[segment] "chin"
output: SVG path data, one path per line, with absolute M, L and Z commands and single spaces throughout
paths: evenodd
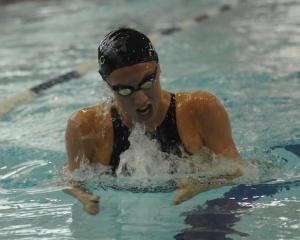
M 147 127 L 151 128 L 154 124 L 154 117 L 153 115 L 147 118 L 140 118 L 142 117 L 137 118 L 137 121 L 135 121 L 141 124 L 146 126 Z

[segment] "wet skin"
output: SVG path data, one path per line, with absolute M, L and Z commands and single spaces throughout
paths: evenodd
M 67 169 L 72 171 L 80 166 L 80 161 L 84 159 L 91 163 L 100 163 L 105 165 L 109 165 L 112 152 L 113 138 L 113 129 L 110 112 L 111 106 L 115 105 L 121 117 L 122 122 L 131 129 L 136 122 L 143 124 L 147 131 L 154 131 L 163 121 L 170 103 L 171 96 L 169 92 L 161 89 L 159 78 L 160 76 L 160 67 L 155 61 L 149 62 L 141 63 L 115 70 L 108 76 L 107 83 L 111 86 L 126 85 L 137 89 L 144 80 L 156 71 L 155 81 L 152 87 L 146 90 L 142 89 L 135 91 L 131 96 L 122 96 L 114 91 L 115 102 L 111 103 L 105 103 L 80 110 L 72 115 L 68 122 L 66 133 L 66 146 L 68 157 Z M 232 137 L 229 119 L 225 109 L 219 101 L 210 93 L 203 91 L 197 91 L 193 92 L 180 92 L 176 94 L 176 117 L 178 132 L 183 143 L 186 149 L 194 155 L 200 154 L 204 147 L 210 149 L 213 153 L 228 158 L 228 161 L 239 161 L 239 155 Z M 173 204 L 178 204 L 190 198 L 199 193 L 220 186 L 213 184 L 206 185 L 184 181 L 177 184 L 179 189 L 173 200 Z M 76 187 L 65 190 L 68 193 L 78 198 L 83 204 L 86 211 L 91 214 L 96 214 L 98 211 L 99 197 L 84 192 Z M 242 170 L 237 167 L 235 174 L 226 178 L 229 181 L 241 175 Z

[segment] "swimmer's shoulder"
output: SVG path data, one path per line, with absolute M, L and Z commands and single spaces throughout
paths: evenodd
M 218 99 L 211 93 L 207 91 L 192 91 L 190 92 L 180 92 L 176 93 L 176 99 L 177 107 L 180 111 L 180 108 L 189 110 L 189 112 L 194 111 L 201 113 L 205 112 L 208 108 L 210 108 L 217 103 L 218 103 Z
M 72 114 L 68 121 L 68 125 L 72 125 L 74 128 L 78 128 L 83 132 L 89 132 L 101 128 L 109 128 L 111 125 L 111 116 L 110 111 L 112 104 L 108 103 L 101 103 L 99 104 L 83 108 L 77 111 Z
M 96 163 L 101 163 L 105 165 L 109 164 L 112 151 L 113 133 L 113 127 L 111 119 L 111 108 L 112 104 L 99 104 L 94 106 L 86 107 L 77 111 L 69 118 L 66 130 L 65 135 L 67 146 L 76 146 L 73 148 L 80 148 L 86 158 L 90 161 Z M 79 151 L 75 149 L 74 151 Z M 72 149 L 71 147 L 68 148 Z

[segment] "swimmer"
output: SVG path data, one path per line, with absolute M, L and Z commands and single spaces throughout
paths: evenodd
M 68 121 L 66 132 L 66 145 L 68 160 L 66 167 L 70 172 L 78 168 L 83 161 L 93 164 L 98 163 L 111 167 L 113 174 L 118 167 L 120 160 L 120 154 L 127 150 L 130 145 L 128 138 L 132 129 L 137 122 L 145 127 L 145 134 L 157 140 L 161 151 L 181 156 L 186 155 L 198 155 L 205 147 L 215 154 L 237 163 L 232 175 L 226 176 L 226 180 L 230 181 L 242 175 L 242 171 L 238 166 L 239 154 L 233 141 L 229 119 L 225 109 L 215 96 L 208 92 L 204 91 L 185 92 L 171 93 L 161 88 L 160 81 L 161 69 L 157 52 L 148 38 L 143 34 L 133 29 L 121 28 L 108 33 L 103 39 L 98 48 L 99 73 L 114 95 L 114 101 L 110 103 L 105 103 L 85 108 L 73 114 Z M 205 184 L 186 180 L 177 184 L 178 190 L 173 200 L 173 204 L 178 204 L 192 197 L 201 192 L 220 186 L 220 184 L 209 182 Z M 88 192 L 78 185 L 64 190 L 67 193 L 72 195 L 81 201 L 87 213 L 96 214 L 99 210 L 99 197 Z

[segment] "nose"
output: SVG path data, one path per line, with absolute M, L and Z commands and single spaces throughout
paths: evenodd
M 149 98 L 148 97 L 144 90 L 140 90 L 136 91 L 133 95 L 133 102 L 135 106 L 140 106 L 144 104 L 144 103 L 148 101 Z

